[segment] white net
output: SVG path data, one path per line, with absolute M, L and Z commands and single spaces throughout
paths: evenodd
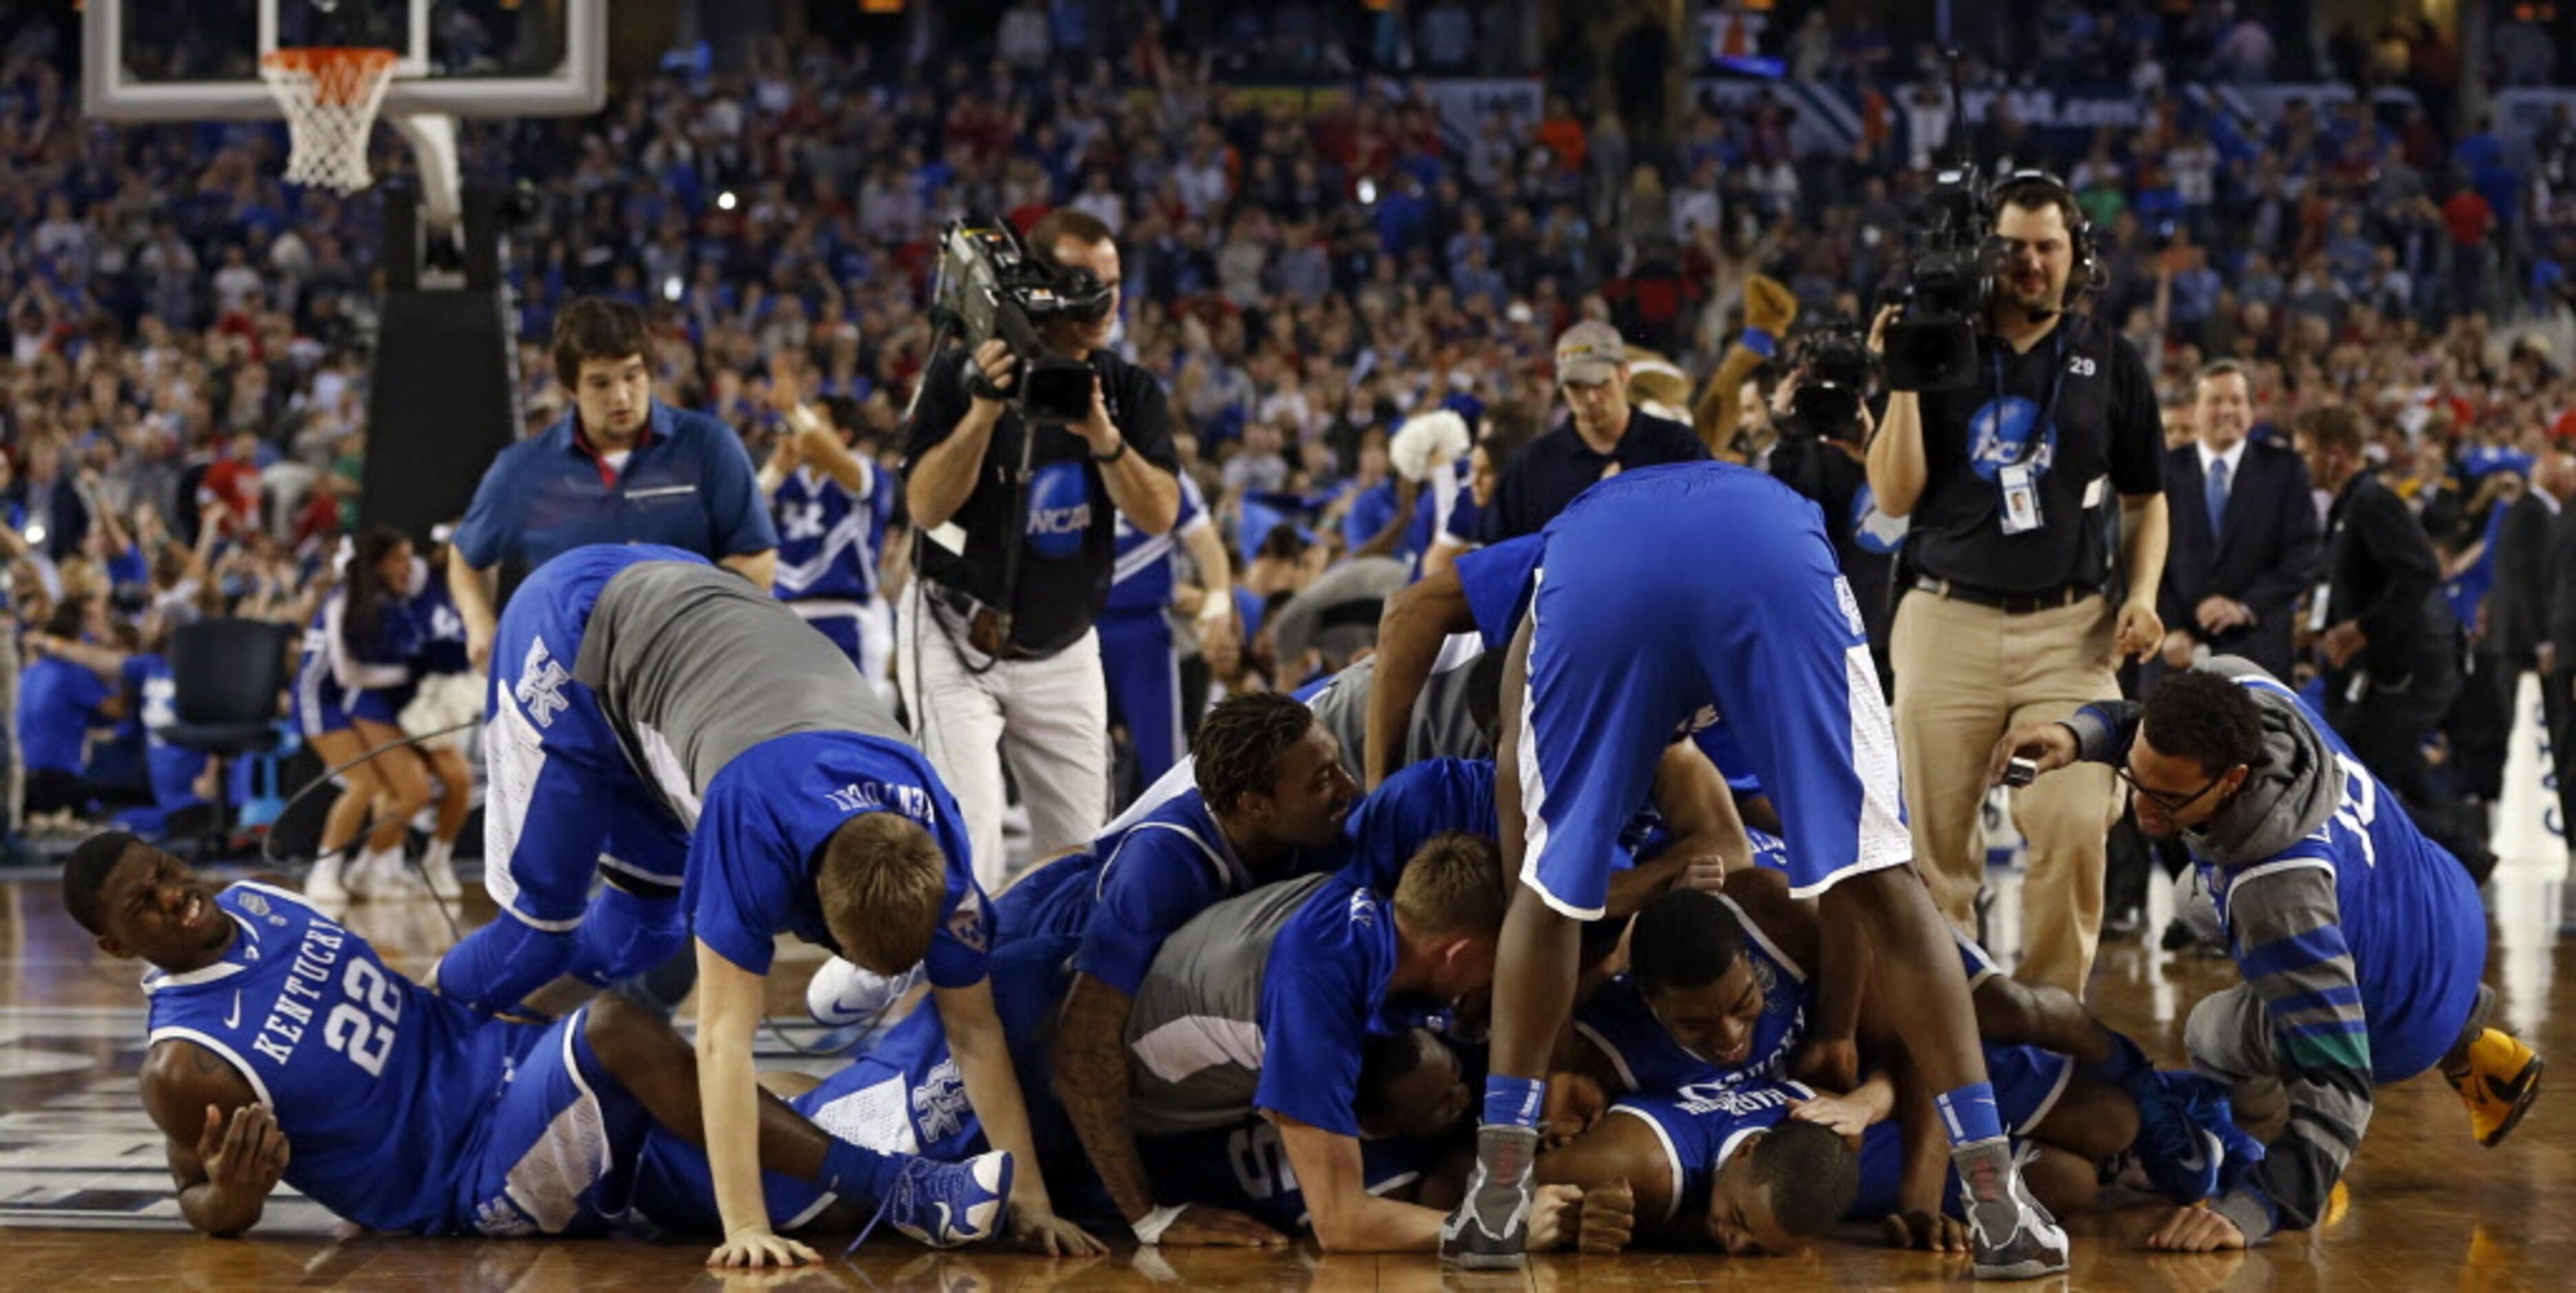
M 285 177 L 291 183 L 327 188 L 346 195 L 367 187 L 372 179 L 367 164 L 367 141 L 398 57 L 392 50 L 357 48 L 300 48 L 278 50 L 262 58 L 262 72 L 289 125 L 291 146 Z

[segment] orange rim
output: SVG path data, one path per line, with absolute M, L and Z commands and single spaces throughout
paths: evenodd
M 311 77 L 315 103 L 342 108 L 363 101 L 374 82 L 390 72 L 399 56 L 391 49 L 358 47 L 301 47 L 276 50 L 261 57 L 263 70 Z

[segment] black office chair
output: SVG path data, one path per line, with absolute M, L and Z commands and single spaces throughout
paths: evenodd
M 280 743 L 276 724 L 280 695 L 286 683 L 286 627 L 266 621 L 225 617 L 177 626 L 166 649 L 174 681 L 176 721 L 160 733 L 173 746 L 230 758 L 271 751 Z M 227 839 L 233 817 L 229 802 L 231 777 L 220 777 L 212 820 L 197 842 L 199 856 Z

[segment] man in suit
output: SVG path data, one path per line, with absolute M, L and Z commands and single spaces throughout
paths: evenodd
M 2169 552 L 2159 589 L 2158 612 L 2167 629 L 2159 655 L 2141 665 L 2140 696 L 2168 671 L 2190 668 L 2200 650 L 2251 659 L 2279 678 L 2293 677 L 2295 605 L 2316 579 L 2322 554 L 2322 525 L 2313 502 L 2309 472 L 2297 453 L 2273 440 L 2253 440 L 2252 373 L 2238 360 L 2222 357 L 2199 370 L 2186 416 L 2170 420 L 2186 429 L 2169 437 L 2161 468 L 2171 519 Z M 2151 852 L 2170 875 L 2179 877 L 2190 858 L 2178 842 L 2148 842 L 2126 816 L 2114 829 L 2106 891 L 2105 934 L 2134 935 L 2143 920 Z M 2197 940 L 2192 928 L 2177 917 L 2165 934 L 2168 951 Z
M 2328 589 L 2325 607 L 2311 619 L 2318 627 L 2317 650 L 2326 668 L 2327 718 L 2368 770 L 2402 798 L 2418 824 L 2482 880 L 2495 861 L 2482 840 L 2464 827 L 2462 807 L 2435 793 L 2423 748 L 2426 735 L 2447 714 L 2462 685 L 2460 628 L 2440 595 L 2441 568 L 2428 535 L 2404 503 L 2365 463 L 2362 415 L 2347 405 L 2308 410 L 2297 422 L 2295 441 L 2315 483 L 2335 496 L 2328 518 Z
M 2214 654 L 2242 655 L 2280 678 L 2292 676 L 2294 605 L 2314 580 L 2321 547 L 2321 526 L 2312 501 L 2309 473 L 2297 454 L 2279 444 L 2247 438 L 2253 421 L 2250 372 L 2235 359 L 2219 359 L 2200 370 L 2195 383 L 2195 442 L 2167 451 L 2163 464 L 2164 489 L 2172 505 L 2171 545 L 2160 588 L 2158 611 L 2168 629 L 2160 661 L 2165 668 L 2187 668 L 2200 644 Z

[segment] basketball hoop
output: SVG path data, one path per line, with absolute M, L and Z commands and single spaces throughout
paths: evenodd
M 394 50 L 380 48 L 304 47 L 280 49 L 262 56 L 261 72 L 289 124 L 291 145 L 285 176 L 289 183 L 324 187 L 346 195 L 367 187 L 372 180 L 367 165 L 367 139 L 399 57 Z

